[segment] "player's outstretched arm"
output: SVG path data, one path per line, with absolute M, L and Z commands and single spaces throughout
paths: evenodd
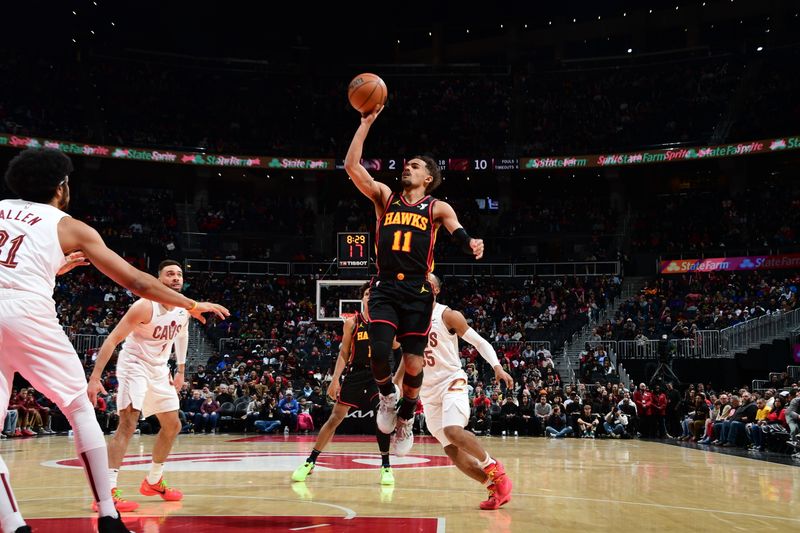
M 185 381 L 185 364 L 188 351 L 189 333 L 189 321 L 188 316 L 181 330 L 175 338 L 174 345 L 174 349 L 176 357 L 177 367 L 175 375 L 173 378 L 172 384 L 179 393 Z
M 205 323 L 204 313 L 211 312 L 223 319 L 229 315 L 229 311 L 223 306 L 208 302 L 196 302 L 169 288 L 152 276 L 135 268 L 106 246 L 98 232 L 86 224 L 70 217 L 65 217 L 58 223 L 58 233 L 61 246 L 65 253 L 71 253 L 80 250 L 90 262 L 94 264 L 101 272 L 120 285 L 128 289 L 138 296 L 170 306 L 186 308 L 192 316 Z
M 513 388 L 513 378 L 503 370 L 495 351 L 489 342 L 481 336 L 472 328 L 468 324 L 462 313 L 448 308 L 444 312 L 442 316 L 444 324 L 449 331 L 455 331 L 458 336 L 475 347 L 483 358 L 488 362 L 495 372 L 495 376 L 498 382 L 503 381 L 510 389 Z
M 384 107 L 379 105 L 372 113 L 361 119 L 361 123 L 354 136 L 348 149 L 345 159 L 345 170 L 356 186 L 362 193 L 373 201 L 378 217 L 382 216 L 382 212 L 391 194 L 390 188 L 385 184 L 376 181 L 361 163 L 364 142 L 372 124 Z
M 99 392 L 107 393 L 102 385 L 102 374 L 115 349 L 134 329 L 139 324 L 149 322 L 152 317 L 152 307 L 147 300 L 141 299 L 132 305 L 104 341 L 99 350 L 97 359 L 89 379 L 87 392 L 90 400 L 94 406 Z
M 82 266 L 86 266 L 90 265 L 83 253 L 81 251 L 78 251 L 65 255 L 65 260 L 66 262 L 57 273 L 57 277 L 63 275 L 69 272 L 75 268 Z
M 475 259 L 482 259 L 484 251 L 484 244 L 482 239 L 476 239 L 469 236 L 461 225 L 453 208 L 446 202 L 440 200 L 435 202 L 433 209 L 433 216 L 435 221 L 445 227 L 458 242 L 465 253 L 475 256 Z

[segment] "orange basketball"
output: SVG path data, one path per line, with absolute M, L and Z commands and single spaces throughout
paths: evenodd
M 351 105 L 364 116 L 373 111 L 377 106 L 385 104 L 388 96 L 388 90 L 384 81 L 378 75 L 371 73 L 363 73 L 358 75 L 349 83 L 348 90 L 348 98 Z

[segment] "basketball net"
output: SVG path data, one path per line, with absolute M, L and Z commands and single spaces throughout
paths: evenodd
M 340 318 L 341 318 L 343 322 L 352 317 L 355 317 L 357 314 L 357 312 L 343 312 L 340 314 Z

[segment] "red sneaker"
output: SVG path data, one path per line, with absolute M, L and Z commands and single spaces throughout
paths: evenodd
M 483 469 L 485 473 L 489 476 L 493 484 L 495 479 L 505 475 L 505 470 L 503 464 L 496 460 L 495 462 L 489 465 Z
M 140 487 L 140 492 L 142 495 L 149 496 L 159 495 L 164 501 L 182 501 L 183 495 L 181 491 L 167 487 L 162 477 L 157 484 L 150 484 L 145 477 Z
M 508 476 L 504 474 L 496 479 L 495 483 L 494 483 L 488 487 L 489 493 L 489 497 L 479 505 L 480 509 L 485 510 L 496 510 L 510 501 L 511 497 L 512 484 Z
M 489 490 L 489 497 L 479 505 L 482 510 L 492 510 L 497 509 L 511 500 L 512 482 L 506 473 L 503 464 L 496 460 L 494 463 L 484 468 L 484 472 L 489 476 L 491 483 L 488 488 Z
M 13 437 L 22 437 L 23 435 L 20 429 L 21 428 L 16 428 L 12 436 Z
M 135 511 L 139 507 L 139 503 L 122 498 L 120 489 L 112 488 L 111 493 L 117 511 L 122 512 L 128 512 Z M 93 500 L 92 505 L 93 511 L 98 512 L 98 503 Z
M 23 428 L 21 432 L 23 436 L 33 436 L 37 435 L 36 433 L 27 428 Z

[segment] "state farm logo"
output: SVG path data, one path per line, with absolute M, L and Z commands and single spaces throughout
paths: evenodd
M 169 471 L 204 472 L 258 471 L 263 472 L 292 472 L 308 456 L 308 452 L 251 452 L 218 451 L 214 452 L 191 452 L 171 454 L 167 461 Z M 378 468 L 381 464 L 380 454 L 374 453 L 325 452 L 317 459 L 315 472 L 342 470 L 357 470 Z M 392 468 L 439 468 L 452 466 L 447 456 L 410 455 L 402 457 L 392 457 Z M 128 470 L 149 471 L 151 460 L 150 456 L 126 456 L 121 467 Z M 76 458 L 43 462 L 44 466 L 59 468 L 82 468 L 80 461 Z

